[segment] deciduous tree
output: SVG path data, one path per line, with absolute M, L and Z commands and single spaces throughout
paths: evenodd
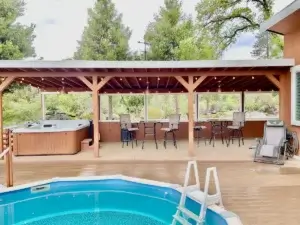
M 202 0 L 196 5 L 197 17 L 197 22 L 201 29 L 203 28 L 214 36 L 221 37 L 223 50 L 226 50 L 230 45 L 234 44 L 240 35 L 247 32 L 255 32 L 257 33 L 261 23 L 271 17 L 273 13 L 272 11 L 274 3 L 274 0 Z M 256 37 L 256 41 L 252 55 L 257 58 L 265 58 L 265 52 L 270 51 L 269 57 L 276 57 L 280 56 L 282 49 L 282 41 L 275 35 L 270 35 L 269 43 L 266 40 L 266 34 L 258 34 Z

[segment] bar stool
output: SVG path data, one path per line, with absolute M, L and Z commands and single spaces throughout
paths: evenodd
M 244 128 L 245 120 L 245 112 L 234 112 L 233 115 L 233 120 L 232 125 L 227 126 L 228 132 L 228 139 L 227 146 L 231 145 L 230 144 L 230 142 L 231 140 L 233 145 L 233 140 L 236 139 L 238 140 L 239 146 L 240 148 L 240 142 L 242 139 L 242 143 L 244 146 L 244 138 L 242 130 L 243 126 Z
M 132 144 L 132 149 L 133 147 L 133 142 L 135 141 L 137 147 L 136 131 L 140 130 L 139 129 L 138 127 L 133 127 L 131 122 L 130 115 L 131 114 L 121 114 L 120 117 L 121 135 L 122 148 L 124 147 L 124 143 L 126 142 L 128 147 L 128 143 L 131 142 Z
M 168 134 L 172 134 L 172 140 L 173 144 L 177 149 L 177 145 L 175 131 L 177 131 L 179 129 L 180 115 L 181 114 L 173 114 L 169 116 L 169 126 L 164 128 L 163 126 L 161 129 L 163 132 L 164 130 L 164 146 L 166 150 L 166 144 L 168 140 Z
M 199 147 L 200 139 L 204 139 L 204 142 L 206 146 L 206 137 L 204 135 L 204 130 L 208 128 L 207 127 L 203 125 L 200 124 L 197 122 L 195 123 L 194 121 L 194 131 L 196 132 L 194 132 L 196 136 L 197 143 L 197 147 L 198 145 Z M 187 113 L 187 117 L 189 120 L 189 116 Z M 197 125 L 197 123 L 199 124 Z

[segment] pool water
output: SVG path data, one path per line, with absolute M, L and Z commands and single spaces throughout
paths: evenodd
M 103 211 L 99 212 L 80 212 L 63 215 L 59 215 L 47 218 L 37 220 L 30 222 L 21 223 L 21 224 L 32 225 L 80 225 L 78 224 L 91 225 L 99 224 L 120 225 L 164 225 L 166 224 L 161 221 L 156 220 L 150 217 L 137 214 L 133 214 L 129 212 L 104 211 Z
M 40 191 L 34 192 L 29 188 L 4 193 L 0 194 L 0 212 L 4 217 L 0 216 L 0 225 L 94 225 L 98 224 L 105 225 L 166 225 L 171 223 L 180 199 L 180 193 L 172 188 L 162 187 L 149 185 L 118 179 L 110 179 L 106 180 L 84 181 L 62 181 L 50 183 L 49 188 L 44 191 Z M 212 211 L 208 210 L 206 214 L 206 225 L 227 225 L 226 221 L 219 215 Z M 198 215 L 200 210 L 200 205 L 196 202 L 188 198 L 186 202 L 186 207 Z M 195 222 L 188 220 L 193 224 Z

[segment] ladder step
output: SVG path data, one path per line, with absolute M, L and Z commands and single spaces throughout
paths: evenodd
M 193 198 L 201 203 L 205 202 L 204 201 L 205 196 L 204 192 L 199 190 L 194 190 L 196 191 L 189 192 L 188 195 L 189 196 Z M 220 198 L 219 194 L 209 195 L 208 193 L 206 201 L 206 205 L 210 205 L 217 204 L 220 202 Z
M 203 219 L 198 216 L 186 208 L 179 206 L 178 209 L 179 210 L 184 214 L 195 221 L 199 223 L 203 222 Z
M 174 215 L 173 218 L 177 221 L 183 225 L 193 225 L 190 223 L 182 217 L 180 216 Z
M 197 185 L 192 185 L 185 187 L 181 187 L 177 189 L 180 191 L 186 190 L 184 191 L 188 192 L 195 191 L 195 190 L 199 190 L 199 186 L 196 184 Z

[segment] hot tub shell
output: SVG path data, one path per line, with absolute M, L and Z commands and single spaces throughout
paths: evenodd
M 81 141 L 87 138 L 89 130 L 89 125 L 90 125 L 88 120 L 48 120 L 44 121 L 40 121 L 40 123 L 32 127 L 26 128 L 20 128 L 13 130 L 13 140 L 14 146 L 13 151 L 15 156 L 22 156 L 45 155 L 69 155 L 78 153 L 81 149 Z M 52 124 L 56 126 L 50 127 L 44 128 L 43 125 L 46 124 Z

